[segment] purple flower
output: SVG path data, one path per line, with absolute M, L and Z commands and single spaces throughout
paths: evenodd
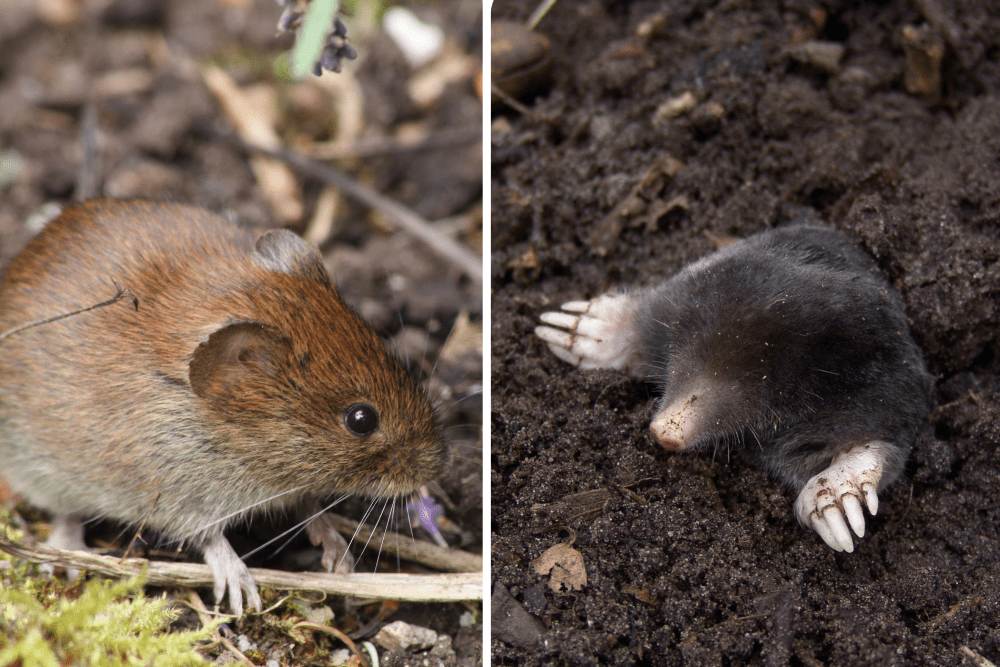
M 416 510 L 420 521 L 424 528 L 434 535 L 440 538 L 440 534 L 436 524 L 435 519 L 443 514 L 443 508 L 436 504 L 433 498 L 429 497 L 424 497 L 417 503 L 407 505 L 407 509 Z

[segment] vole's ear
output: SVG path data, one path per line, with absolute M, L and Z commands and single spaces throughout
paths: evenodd
M 297 276 L 329 286 L 330 281 L 318 248 L 288 230 L 281 229 L 268 231 L 257 240 L 254 257 L 258 264 L 270 270 Z
M 197 347 L 189 366 L 189 380 L 194 393 L 202 398 L 228 398 L 238 386 L 262 374 L 273 374 L 281 363 L 286 363 L 291 353 L 290 342 L 271 328 L 257 322 L 244 322 L 225 326 L 211 334 L 209 338 Z

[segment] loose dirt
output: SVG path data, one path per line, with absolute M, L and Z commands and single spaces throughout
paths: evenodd
M 1000 9 L 995 3 L 936 2 L 584 2 L 558 2 L 537 29 L 552 40 L 553 83 L 528 105 L 531 114 L 494 115 L 492 135 L 492 559 L 494 596 L 493 663 L 503 665 L 953 665 L 1000 662 L 1000 407 L 1000 370 L 996 336 L 1000 311 Z M 647 429 L 656 396 L 652 386 L 612 371 L 580 372 L 557 360 L 532 333 L 540 312 L 620 286 L 655 284 L 714 248 L 708 234 L 744 237 L 805 212 L 845 231 L 872 255 L 904 296 L 915 335 L 937 380 L 932 433 L 913 452 L 904 480 L 884 492 L 878 515 L 853 554 L 835 553 L 792 518 L 794 494 L 745 461 L 739 453 L 672 454 L 660 449 Z M 588 582 L 581 589 L 554 591 L 530 563 L 557 543 L 570 543 L 583 557 Z M 935 99 L 934 68 L 908 72 L 907 48 L 915 59 L 942 51 L 940 99 Z M 535 3 L 496 2 L 492 17 L 525 21 Z

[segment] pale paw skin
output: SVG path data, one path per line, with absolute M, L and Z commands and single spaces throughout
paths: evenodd
M 58 515 L 53 517 L 50 533 L 45 545 L 58 549 L 72 551 L 90 551 L 84 540 L 84 524 L 78 517 L 71 515 Z M 76 568 L 66 568 L 67 580 L 74 581 L 79 577 L 80 570 Z M 50 563 L 40 564 L 40 570 L 49 576 L 53 574 L 54 568 Z
M 809 480 L 800 492 L 794 506 L 795 516 L 803 526 L 815 530 L 827 545 L 837 551 L 853 552 L 854 547 L 851 530 L 861 539 L 865 533 L 864 505 L 874 517 L 878 510 L 877 492 L 885 467 L 885 455 L 882 442 L 875 441 L 859 446 L 837 456 L 828 468 Z
M 255 582 L 249 570 L 222 534 L 220 534 L 206 541 L 204 548 L 204 558 L 213 573 L 215 602 L 220 605 L 228 588 L 229 593 L 228 600 L 232 612 L 238 617 L 242 616 L 243 606 L 243 595 L 245 591 L 248 606 L 258 611 L 262 609 L 261 599 Z
M 349 554 L 347 541 L 336 529 L 330 519 L 330 515 L 324 512 L 310 519 L 306 526 L 306 530 L 312 544 L 323 547 L 322 565 L 326 571 L 338 574 L 347 574 L 353 571 L 354 563 L 353 555 Z
M 637 351 L 637 342 L 633 322 L 637 300 L 628 294 L 607 294 L 589 301 L 573 301 L 562 304 L 560 311 L 543 313 L 539 318 L 544 325 L 536 327 L 535 334 L 546 343 L 555 356 L 581 369 L 616 369 L 635 375 L 641 372 Z

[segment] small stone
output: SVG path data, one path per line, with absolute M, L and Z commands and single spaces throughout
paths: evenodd
M 794 60 L 812 67 L 832 76 L 838 75 L 840 69 L 840 63 L 844 55 L 845 47 L 841 43 L 817 40 L 810 40 L 790 47 L 788 53 Z
M 456 654 L 452 647 L 452 638 L 447 635 L 440 635 L 429 651 L 429 655 L 437 657 L 447 658 Z
M 430 629 L 412 625 L 401 621 L 396 621 L 383 627 L 374 637 L 374 641 L 387 650 L 394 652 L 412 652 L 425 650 L 433 646 L 438 640 L 438 634 Z
M 671 98 L 660 104 L 654 112 L 652 119 L 652 124 L 656 127 L 663 127 L 668 121 L 676 118 L 686 113 L 694 108 L 696 104 L 696 100 L 695 96 L 692 92 L 688 91 L 679 96 Z
M 725 110 L 723 106 L 717 102 L 708 102 L 697 107 L 691 112 L 690 117 L 693 126 L 703 135 L 711 135 L 716 133 L 721 127 L 721 121 L 725 114 Z
M 331 653 L 329 658 L 331 666 L 342 665 L 346 663 L 352 655 L 351 651 L 347 649 L 337 649 Z

